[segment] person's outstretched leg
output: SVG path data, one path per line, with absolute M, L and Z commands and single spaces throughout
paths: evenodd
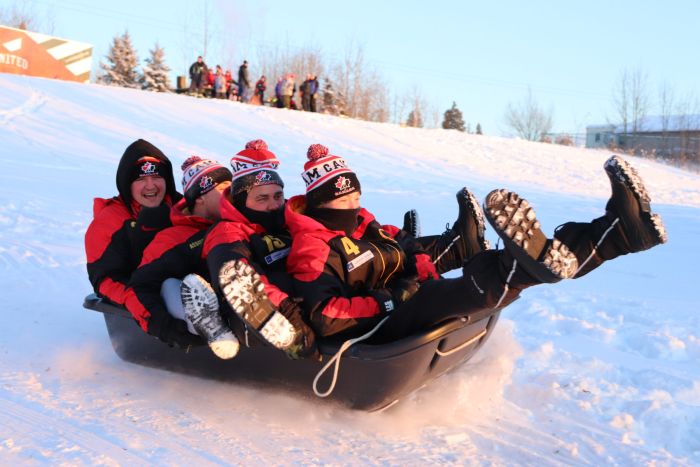
M 490 248 L 489 242 L 484 237 L 484 216 L 476 197 L 465 187 L 456 192 L 456 197 L 459 209 L 457 220 L 441 235 L 417 238 L 418 240 L 434 262 L 439 274 L 462 267 L 465 261 L 480 252 Z M 406 215 L 403 224 L 407 224 Z
M 463 277 L 455 279 L 440 279 L 424 282 L 412 298 L 397 308 L 377 333 L 376 341 L 390 341 L 424 330 L 448 319 L 462 317 L 478 320 L 511 303 L 518 297 L 521 291 L 531 286 L 547 282 L 554 282 L 571 277 L 577 268 L 577 259 L 560 241 L 547 239 L 541 230 L 534 211 L 527 202 L 516 194 L 503 190 L 496 190 L 487 196 L 485 205 L 487 217 L 503 240 L 506 248 L 502 250 L 485 250 L 473 256 L 463 264 Z
M 569 247 L 577 256 L 579 263 L 579 269 L 574 277 L 581 277 L 601 265 L 604 261 L 613 259 L 618 256 L 645 250 L 666 242 L 667 236 L 663 222 L 659 215 L 652 213 L 650 205 L 650 196 L 640 176 L 625 160 L 618 156 L 613 156 L 605 162 L 604 168 L 611 182 L 612 195 L 606 206 L 606 214 L 588 223 L 569 222 L 558 227 L 554 236 Z
M 211 350 L 221 359 L 230 359 L 236 356 L 240 347 L 239 343 L 232 331 L 225 323 L 220 313 L 218 299 L 210 284 L 200 276 L 196 274 L 189 274 L 183 280 L 180 286 L 180 295 L 187 323 L 192 324 L 197 334 L 205 338 Z

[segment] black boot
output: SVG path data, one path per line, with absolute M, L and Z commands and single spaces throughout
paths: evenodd
M 464 261 L 485 250 L 490 248 L 489 242 L 485 238 L 484 216 L 476 197 L 465 187 L 455 193 L 459 209 L 458 217 L 452 226 L 436 239 L 430 250 L 431 256 L 434 260 L 437 271 L 441 274 L 448 271 L 462 267 Z
M 401 229 L 411 234 L 415 238 L 420 237 L 421 232 L 419 218 L 417 211 L 415 209 L 411 209 L 404 214 L 403 228 Z
M 535 283 L 553 283 L 564 279 L 573 277 L 578 267 L 578 262 L 575 255 L 569 251 L 566 245 L 557 239 L 548 239 L 542 232 L 534 210 L 525 199 L 520 198 L 517 194 L 504 189 L 493 191 L 487 195 L 484 205 L 486 217 L 504 242 L 506 248 L 513 258 L 512 274 L 516 274 L 519 265 Z
M 651 248 L 667 241 L 667 234 L 662 220 L 659 215 L 651 212 L 650 197 L 644 184 L 636 170 L 620 157 L 615 155 L 607 160 L 604 167 L 611 183 L 612 195 L 606 206 L 606 214 L 614 228 L 615 235 L 620 237 L 618 241 L 626 249 L 617 254 L 637 252 Z
M 278 309 L 269 299 L 265 289 L 265 285 L 259 275 L 250 265 L 240 260 L 233 260 L 223 264 L 219 272 L 219 281 L 222 293 L 231 308 L 256 335 L 273 346 L 285 352 L 293 348 L 302 334 L 301 330 L 296 328 Z

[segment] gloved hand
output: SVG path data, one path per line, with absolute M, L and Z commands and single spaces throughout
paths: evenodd
M 390 286 L 392 297 L 395 300 L 396 304 L 400 304 L 409 300 L 419 289 L 420 285 L 418 277 L 412 276 L 411 277 L 401 278 L 392 282 Z
M 161 230 L 172 225 L 170 218 L 170 213 L 171 207 L 164 203 L 162 203 L 156 207 L 142 207 L 139 212 L 136 222 L 138 226 L 147 231 L 156 230 Z
M 151 208 L 147 207 L 142 207 L 133 226 L 129 231 L 133 258 L 140 258 L 147 245 L 150 243 L 158 232 L 172 225 L 170 218 L 170 206 L 163 203 L 160 206 Z
M 290 322 L 298 332 L 296 341 L 288 348 L 286 352 L 289 357 L 293 359 L 310 358 L 318 360 L 320 355 L 317 349 L 314 332 L 303 320 L 303 311 L 299 304 L 303 300 L 299 298 L 286 297 L 280 304 L 278 309 Z
M 198 346 L 206 343 L 201 337 L 190 333 L 187 328 L 187 324 L 184 321 L 167 316 L 160 320 L 149 320 L 148 332 L 170 346 L 186 349 L 191 346 Z

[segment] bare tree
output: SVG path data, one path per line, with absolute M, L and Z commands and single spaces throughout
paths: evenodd
M 525 99 L 521 103 L 517 104 L 509 103 L 505 115 L 506 124 L 521 138 L 532 141 L 537 141 L 541 140 L 543 136 L 551 130 L 552 126 L 552 110 L 544 110 L 536 100 L 530 88 L 528 93 Z
M 670 156 L 669 140 L 668 133 L 674 108 L 674 91 L 666 81 L 659 87 L 658 98 L 658 104 L 661 123 L 662 142 L 662 153 L 664 157 Z
M 696 165 L 700 163 L 700 138 L 693 136 L 700 127 L 700 102 L 694 94 L 691 94 L 679 99 L 676 104 L 676 116 L 673 123 L 674 130 L 679 132 L 680 139 L 677 150 L 678 154 L 678 159 L 681 165 L 691 164 Z
M 631 93 L 631 106 L 632 128 L 632 133 L 635 134 L 644 129 L 642 127 L 644 120 L 648 113 L 650 106 L 649 94 L 647 88 L 647 74 L 638 68 L 631 73 L 631 85 L 630 89 Z
M 624 69 L 620 74 L 620 76 L 613 90 L 613 101 L 615 110 L 619 118 L 619 122 L 622 126 L 623 133 L 627 135 L 630 115 L 629 77 L 627 69 Z
M 632 70 L 625 69 L 621 72 L 618 80 L 613 90 L 613 102 L 616 113 L 622 126 L 623 134 L 631 133 L 636 134 L 643 129 L 642 127 L 644 119 L 647 115 L 650 108 L 650 102 L 647 81 L 647 75 L 640 67 Z
M 342 60 L 333 66 L 333 80 L 339 92 L 346 96 L 347 102 L 347 113 L 350 117 L 376 121 L 387 121 L 389 117 L 389 94 L 387 85 L 378 72 L 366 63 L 362 47 L 349 44 Z
M 47 34 L 53 34 L 54 30 L 53 15 L 50 9 L 46 14 L 46 18 L 44 18 L 36 12 L 33 2 L 29 1 L 24 1 L 20 2 L 16 2 L 9 6 L 4 8 L 0 8 L 0 23 L 14 28 L 25 30 L 40 32 Z

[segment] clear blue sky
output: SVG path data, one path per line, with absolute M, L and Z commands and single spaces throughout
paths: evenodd
M 244 58 L 252 58 L 259 47 L 278 44 L 282 47 L 302 48 L 312 44 L 321 48 L 328 62 L 341 55 L 350 43 L 363 45 L 367 62 L 378 70 L 393 88 L 404 94 L 417 85 L 427 100 L 443 113 L 455 100 L 473 129 L 479 121 L 487 134 L 501 135 L 506 129 L 502 119 L 509 102 L 522 102 L 529 87 L 541 105 L 553 109 L 554 131 L 583 132 L 586 125 L 617 120 L 612 104 L 612 90 L 623 69 L 640 69 L 648 74 L 649 95 L 655 102 L 659 85 L 665 80 L 678 97 L 700 94 L 700 61 L 698 55 L 700 20 L 700 1 L 626 1 L 439 1 L 355 1 L 183 0 L 123 0 L 119 1 L 57 0 L 26 0 L 44 23 L 53 23 L 53 34 L 95 45 L 94 64 L 104 58 L 113 37 L 128 29 L 142 60 L 156 41 L 166 49 L 166 60 L 176 74 L 182 74 L 202 49 L 205 5 L 212 11 L 207 62 L 237 67 Z M 18 3 L 14 0 L 0 0 L 0 8 Z M 260 73 L 250 61 L 252 76 Z

